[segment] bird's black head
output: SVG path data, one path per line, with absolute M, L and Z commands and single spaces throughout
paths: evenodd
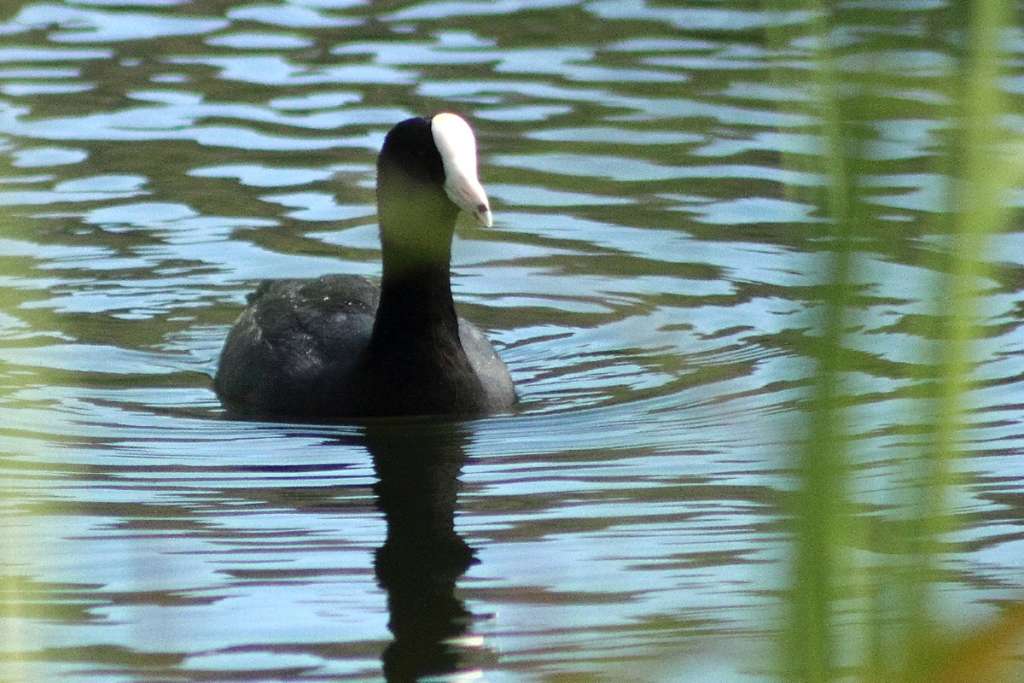
M 378 159 L 377 200 L 382 242 L 386 259 L 390 256 L 392 261 L 400 255 L 403 261 L 417 260 L 443 261 L 447 264 L 452 236 L 459 209 L 446 194 L 444 164 L 432 134 L 430 120 L 413 117 L 398 124 L 388 133 Z
M 476 144 L 472 130 L 464 120 L 455 114 L 441 112 L 430 119 L 414 118 L 400 122 L 389 131 L 378 159 L 377 197 L 382 239 L 385 252 L 402 250 L 412 253 L 447 258 L 456 219 L 460 209 L 471 213 L 482 225 L 491 226 L 491 217 L 488 199 L 477 177 Z
M 439 189 L 443 189 L 445 178 L 443 162 L 433 137 L 431 121 L 420 117 L 414 117 L 403 121 L 395 125 L 388 133 L 378 159 L 378 170 L 383 180 L 391 180 L 390 176 L 399 171 L 405 177 L 405 181 L 436 185 Z

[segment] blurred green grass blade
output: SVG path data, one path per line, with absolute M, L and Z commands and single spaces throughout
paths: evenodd
M 972 367 L 972 342 L 977 336 L 977 292 L 985 272 L 986 249 L 989 236 L 1002 228 L 1006 217 L 1005 200 L 1015 174 L 1012 162 L 1002 143 L 1007 132 L 1000 126 L 1000 117 L 1007 111 L 1005 98 L 999 86 L 1001 42 L 1010 17 L 1009 4 L 1002 0 L 973 0 L 966 9 L 967 33 L 966 53 L 959 72 L 952 77 L 956 114 L 959 126 L 953 148 L 947 154 L 954 177 L 953 204 L 946 208 L 953 227 L 945 290 L 935 305 L 945 324 L 936 399 L 937 407 L 932 447 L 920 458 L 923 468 L 915 517 L 919 522 L 916 542 L 917 588 L 909 616 L 909 646 L 920 655 L 928 651 L 926 645 L 934 636 L 934 617 L 930 614 L 931 592 L 928 581 L 938 570 L 941 537 L 952 530 L 947 491 L 954 482 L 954 462 L 960 453 Z M 920 662 L 912 668 L 927 668 L 927 663 Z
M 34 548 L 26 547 L 23 542 L 31 534 L 9 533 L 12 528 L 17 528 L 18 521 L 8 518 L 4 520 L 5 533 L 0 533 L 0 641 L 2 645 L 0 652 L 0 681 L 30 681 L 19 653 L 27 652 L 31 648 L 25 635 L 19 582 L 14 568 L 25 565 L 33 557 Z M 0 508 L 5 516 L 10 515 L 16 501 L 11 500 L 12 487 L 7 479 L 0 478 Z M 0 314 L 12 311 L 15 305 L 10 289 L 0 287 Z M 0 466 L 9 455 L 4 447 L 0 452 Z M 0 225 L 6 224 L 5 217 L 0 213 Z M 4 407 L 8 410 L 17 408 L 9 403 Z M 12 372 L 9 377 L 15 378 L 22 377 Z M 0 433 L 0 442 L 4 439 Z
M 944 360 L 937 455 L 941 464 L 958 453 L 958 434 L 963 426 L 963 399 L 968 389 L 972 362 L 970 348 L 977 334 L 976 295 L 985 271 L 985 253 L 988 237 L 1002 228 L 1006 212 L 1004 202 L 1010 187 L 1007 183 L 1013 172 L 1000 144 L 1003 136 L 999 119 L 1005 110 L 1004 98 L 998 84 L 1001 36 L 1008 19 L 1008 4 L 1002 0 L 973 0 L 969 30 L 971 53 L 967 69 L 962 75 L 962 140 L 960 158 L 964 172 L 958 183 L 957 239 L 952 248 L 952 267 L 946 304 L 949 318 Z M 944 468 L 936 473 L 935 485 L 941 490 L 950 481 Z
M 953 455 L 958 451 L 956 433 L 963 425 L 963 397 L 967 391 L 971 367 L 970 348 L 972 340 L 977 336 L 976 295 L 985 271 L 985 253 L 989 236 L 1002 229 L 1006 215 L 1005 201 L 1013 172 L 1003 144 L 1006 134 L 999 121 L 1006 109 L 1005 97 L 999 87 L 1000 51 L 1004 28 L 1008 26 L 1009 4 L 1003 0 L 973 0 L 969 38 L 971 49 L 968 67 L 962 77 L 962 148 L 963 176 L 960 182 L 957 241 L 954 249 L 949 297 L 950 323 L 945 368 L 945 387 L 940 424 L 945 426 L 941 455 Z
M 825 196 L 818 198 L 831 222 L 815 357 L 819 360 L 806 419 L 806 440 L 795 456 L 799 486 L 792 509 L 794 549 L 783 670 L 791 680 L 822 681 L 838 677 L 838 601 L 865 597 L 865 612 L 853 631 L 845 624 L 842 638 L 853 636 L 863 641 L 852 649 L 862 658 L 853 664 L 866 680 L 922 680 L 922 672 L 934 670 L 933 584 L 941 557 L 941 539 L 952 528 L 947 502 L 965 414 L 964 401 L 970 385 L 972 339 L 976 338 L 975 293 L 983 276 L 987 237 L 1004 223 L 1006 194 L 1024 167 L 1000 149 L 1000 117 L 1007 109 L 998 85 L 1000 41 L 1009 19 L 1008 3 L 981 1 L 940 9 L 949 36 L 968 26 L 965 46 L 952 48 L 960 68 L 941 76 L 922 76 L 921 89 L 939 88 L 955 105 L 936 105 L 936 117 L 954 123 L 948 147 L 939 150 L 942 175 L 950 179 L 952 204 L 938 217 L 922 217 L 925 232 L 950 236 L 953 246 L 943 262 L 921 264 L 927 269 L 944 274 L 945 285 L 932 302 L 944 327 L 940 356 L 925 364 L 939 373 L 922 378 L 931 389 L 935 414 L 918 416 L 930 427 L 930 437 L 917 458 L 908 458 L 900 469 L 915 483 L 913 487 L 894 487 L 892 510 L 910 511 L 910 520 L 893 519 L 901 531 L 877 542 L 886 559 L 871 572 L 852 562 L 848 549 L 861 537 L 850 501 L 850 427 L 844 405 L 844 373 L 855 370 L 848 362 L 846 331 L 855 314 L 851 298 L 857 285 L 857 246 L 871 239 L 883 247 L 888 229 L 868 206 L 863 189 L 873 170 L 866 150 L 868 130 L 905 116 L 885 92 L 906 88 L 911 76 L 895 73 L 896 65 L 875 56 L 900 52 L 899 31 L 867 31 L 872 37 L 850 47 L 868 67 L 861 73 L 840 70 L 838 52 L 829 43 L 830 34 L 848 20 L 870 28 L 899 25 L 901 12 L 894 8 L 859 9 L 849 14 L 831 5 L 809 1 L 769 3 L 772 9 L 812 10 L 817 18 L 818 58 L 814 84 L 827 179 Z M 783 28 L 770 31 L 769 40 L 781 55 L 793 37 Z M 784 69 L 775 69 L 776 78 L 789 78 Z M 783 163 L 807 163 L 790 155 Z M 931 338 L 934 330 L 922 330 L 921 338 Z
M 791 612 L 784 669 L 793 681 L 825 681 L 833 679 L 837 666 L 835 610 L 841 595 L 840 585 L 850 581 L 848 554 L 850 531 L 847 499 L 848 457 L 848 427 L 843 402 L 844 339 L 853 284 L 855 223 L 853 216 L 856 189 L 850 161 L 858 138 L 847 125 L 840 92 L 842 84 L 829 43 L 830 28 L 824 7 L 813 3 L 803 8 L 815 11 L 818 46 L 816 81 L 827 181 L 823 211 L 828 217 L 829 247 L 821 294 L 821 315 L 815 352 L 817 368 L 807 412 L 806 436 L 795 457 L 799 483 L 792 510 L 794 553 L 791 582 Z
M 5 532 L 0 534 L 0 644 L 0 681 L 29 681 L 25 666 L 19 654 L 28 651 L 30 645 L 25 634 L 19 581 L 14 568 L 22 566 L 32 558 L 34 548 L 24 546 L 23 540 L 31 534 L 13 533 L 20 521 L 12 519 L 12 511 L 16 502 L 11 499 L 13 488 L 6 478 L 11 470 L 6 467 L 0 475 L 0 509 L 5 516 L 4 523 Z M 18 300 L 14 290 L 8 287 L 0 287 L 0 314 L 14 315 Z M 0 430 L 0 466 L 5 466 L 5 460 L 10 456 L 4 434 Z M 11 217 L 0 209 L 0 233 L 9 234 Z M 10 165 L 4 157 L 0 154 L 0 176 L 10 175 Z M 5 373 L 8 382 L 25 381 L 25 374 Z M 6 399 L 5 411 L 18 408 Z M 14 387 L 3 392 L 13 394 Z

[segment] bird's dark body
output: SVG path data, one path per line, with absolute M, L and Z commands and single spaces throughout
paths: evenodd
M 469 125 L 450 113 L 428 119 L 414 118 L 401 122 L 390 130 L 378 158 L 377 201 L 382 251 L 381 287 L 363 277 L 335 275 L 308 280 L 276 280 L 260 284 L 226 340 L 215 381 L 216 391 L 229 411 L 242 416 L 311 419 L 398 415 L 481 414 L 506 410 L 517 400 L 509 372 L 481 331 L 456 315 L 450 280 L 451 245 L 458 211 L 467 209 L 490 226 L 489 205 L 476 179 L 475 145 Z
M 387 343 L 373 342 L 373 329 L 381 295 L 377 284 L 366 278 L 347 275 L 330 275 L 308 280 L 293 279 L 265 281 L 257 288 L 229 335 L 222 352 L 214 387 L 228 409 L 240 416 L 320 418 L 424 414 L 482 414 L 508 409 L 515 401 L 514 388 L 507 369 L 479 328 L 458 317 L 458 341 L 424 330 L 410 330 L 408 335 L 387 337 Z

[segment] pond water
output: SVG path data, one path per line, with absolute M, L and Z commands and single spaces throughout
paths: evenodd
M 772 49 L 766 28 L 812 29 L 803 13 L 761 13 L 758 2 L 569 1 L 157 0 L 8 1 L 0 11 L 1 282 L 7 307 L 0 320 L 4 566 L 8 599 L 3 651 L 18 656 L 30 680 L 330 680 L 482 675 L 491 681 L 536 679 L 747 680 L 765 677 L 787 553 L 781 514 L 793 439 L 814 365 L 810 350 L 824 254 L 822 216 L 786 190 L 821 184 L 814 124 L 801 89 L 772 84 L 773 67 L 811 76 L 814 45 L 804 37 Z M 227 421 L 210 387 L 220 344 L 259 279 L 380 272 L 373 199 L 375 154 L 388 127 L 405 117 L 444 110 L 461 112 L 474 124 L 497 225 L 488 230 L 461 223 L 454 248 L 454 285 L 461 312 L 490 333 L 517 381 L 522 401 L 512 414 L 462 421 L 400 420 L 360 425 L 298 425 Z M 942 243 L 924 227 L 941 205 L 942 183 L 929 162 L 941 135 L 927 78 L 951 58 L 928 31 L 935 3 L 906 3 L 898 61 L 919 81 L 892 95 L 899 113 L 877 129 L 877 212 L 892 228 L 859 251 L 856 396 L 860 489 L 881 508 L 902 485 L 893 465 L 915 439 L 926 340 L 913 322 L 931 314 L 936 275 L 922 264 Z M 965 472 L 953 507 L 962 524 L 941 595 L 960 624 L 983 617 L 1024 586 L 1024 342 L 1024 235 L 999 236 L 983 303 L 985 318 Z M 784 154 L 803 160 L 803 172 L 783 163 Z

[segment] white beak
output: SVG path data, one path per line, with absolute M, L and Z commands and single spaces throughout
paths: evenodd
M 462 210 L 473 215 L 481 226 L 488 227 L 492 226 L 492 217 L 487 196 L 479 181 L 477 173 L 477 161 L 475 137 L 468 123 L 460 117 L 451 113 L 442 113 L 434 116 L 431 121 L 431 128 L 434 141 L 442 159 L 445 176 L 444 188 L 449 198 Z

